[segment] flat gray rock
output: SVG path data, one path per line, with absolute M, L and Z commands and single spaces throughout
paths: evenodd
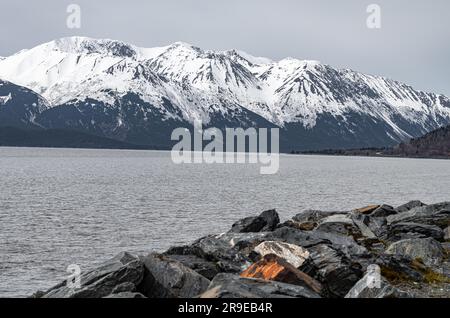
M 321 298 L 318 294 L 302 286 L 287 284 L 274 281 L 269 281 L 258 279 L 248 278 L 244 278 L 231 274 L 218 274 L 213 280 L 206 291 L 198 297 L 203 298 Z
M 444 251 L 441 244 L 435 240 L 431 238 L 426 238 L 424 239 L 407 239 L 396 242 L 392 244 L 386 249 L 386 253 L 396 255 L 407 257 L 414 260 L 419 258 L 425 265 L 437 265 L 441 263 L 443 259 L 444 255 Z

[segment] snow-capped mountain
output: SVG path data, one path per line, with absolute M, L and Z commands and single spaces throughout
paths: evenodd
M 0 78 L 31 89 L 45 98 L 48 105 L 34 121 L 44 127 L 78 129 L 135 143 L 169 143 L 171 129 L 201 119 L 205 125 L 213 126 L 268 127 L 277 126 L 282 128 L 282 141 L 285 149 L 315 149 L 320 148 L 378 146 L 390 145 L 407 138 L 416 137 L 450 122 L 450 101 L 446 96 L 418 91 L 407 85 L 385 78 L 358 73 L 351 70 L 340 70 L 316 61 L 305 61 L 289 58 L 279 61 L 255 57 L 236 50 L 222 52 L 208 51 L 180 42 L 165 47 L 146 49 L 113 40 L 98 40 L 81 37 L 71 37 L 49 42 L 0 60 Z

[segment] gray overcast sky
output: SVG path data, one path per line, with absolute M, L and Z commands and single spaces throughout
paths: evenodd
M 0 55 L 6 56 L 23 49 L 64 36 L 78 35 L 121 40 L 145 47 L 160 46 L 177 41 L 184 41 L 206 49 L 240 49 L 257 56 L 265 56 L 276 60 L 288 56 L 304 59 L 313 59 L 338 67 L 347 67 L 362 72 L 386 76 L 410 84 L 416 88 L 450 95 L 450 1 L 446 0 L 291 0 L 142 0 L 119 1 L 115 0 L 0 0 Z M 366 7 L 373 2 L 381 6 L 382 28 L 377 30 L 366 28 Z M 66 24 L 67 15 L 66 10 L 69 3 L 80 4 L 82 11 L 81 29 L 67 29 Z

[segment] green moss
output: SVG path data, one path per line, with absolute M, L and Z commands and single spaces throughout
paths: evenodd
M 391 268 L 385 266 L 381 266 L 381 272 L 382 276 L 386 278 L 389 282 L 393 283 L 397 283 L 410 282 L 411 278 L 407 275 L 403 273 L 396 271 Z

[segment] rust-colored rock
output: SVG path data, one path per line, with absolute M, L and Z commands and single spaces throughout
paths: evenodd
M 373 212 L 381 206 L 379 205 L 370 205 L 362 208 L 356 209 L 355 208 L 355 212 L 357 212 L 363 214 L 369 214 Z
M 265 256 L 259 261 L 250 266 L 248 269 L 241 273 L 240 277 L 249 278 L 255 278 L 280 282 L 307 287 L 319 294 L 322 292 L 322 285 L 313 278 L 299 270 L 283 259 L 273 254 L 270 254 Z

